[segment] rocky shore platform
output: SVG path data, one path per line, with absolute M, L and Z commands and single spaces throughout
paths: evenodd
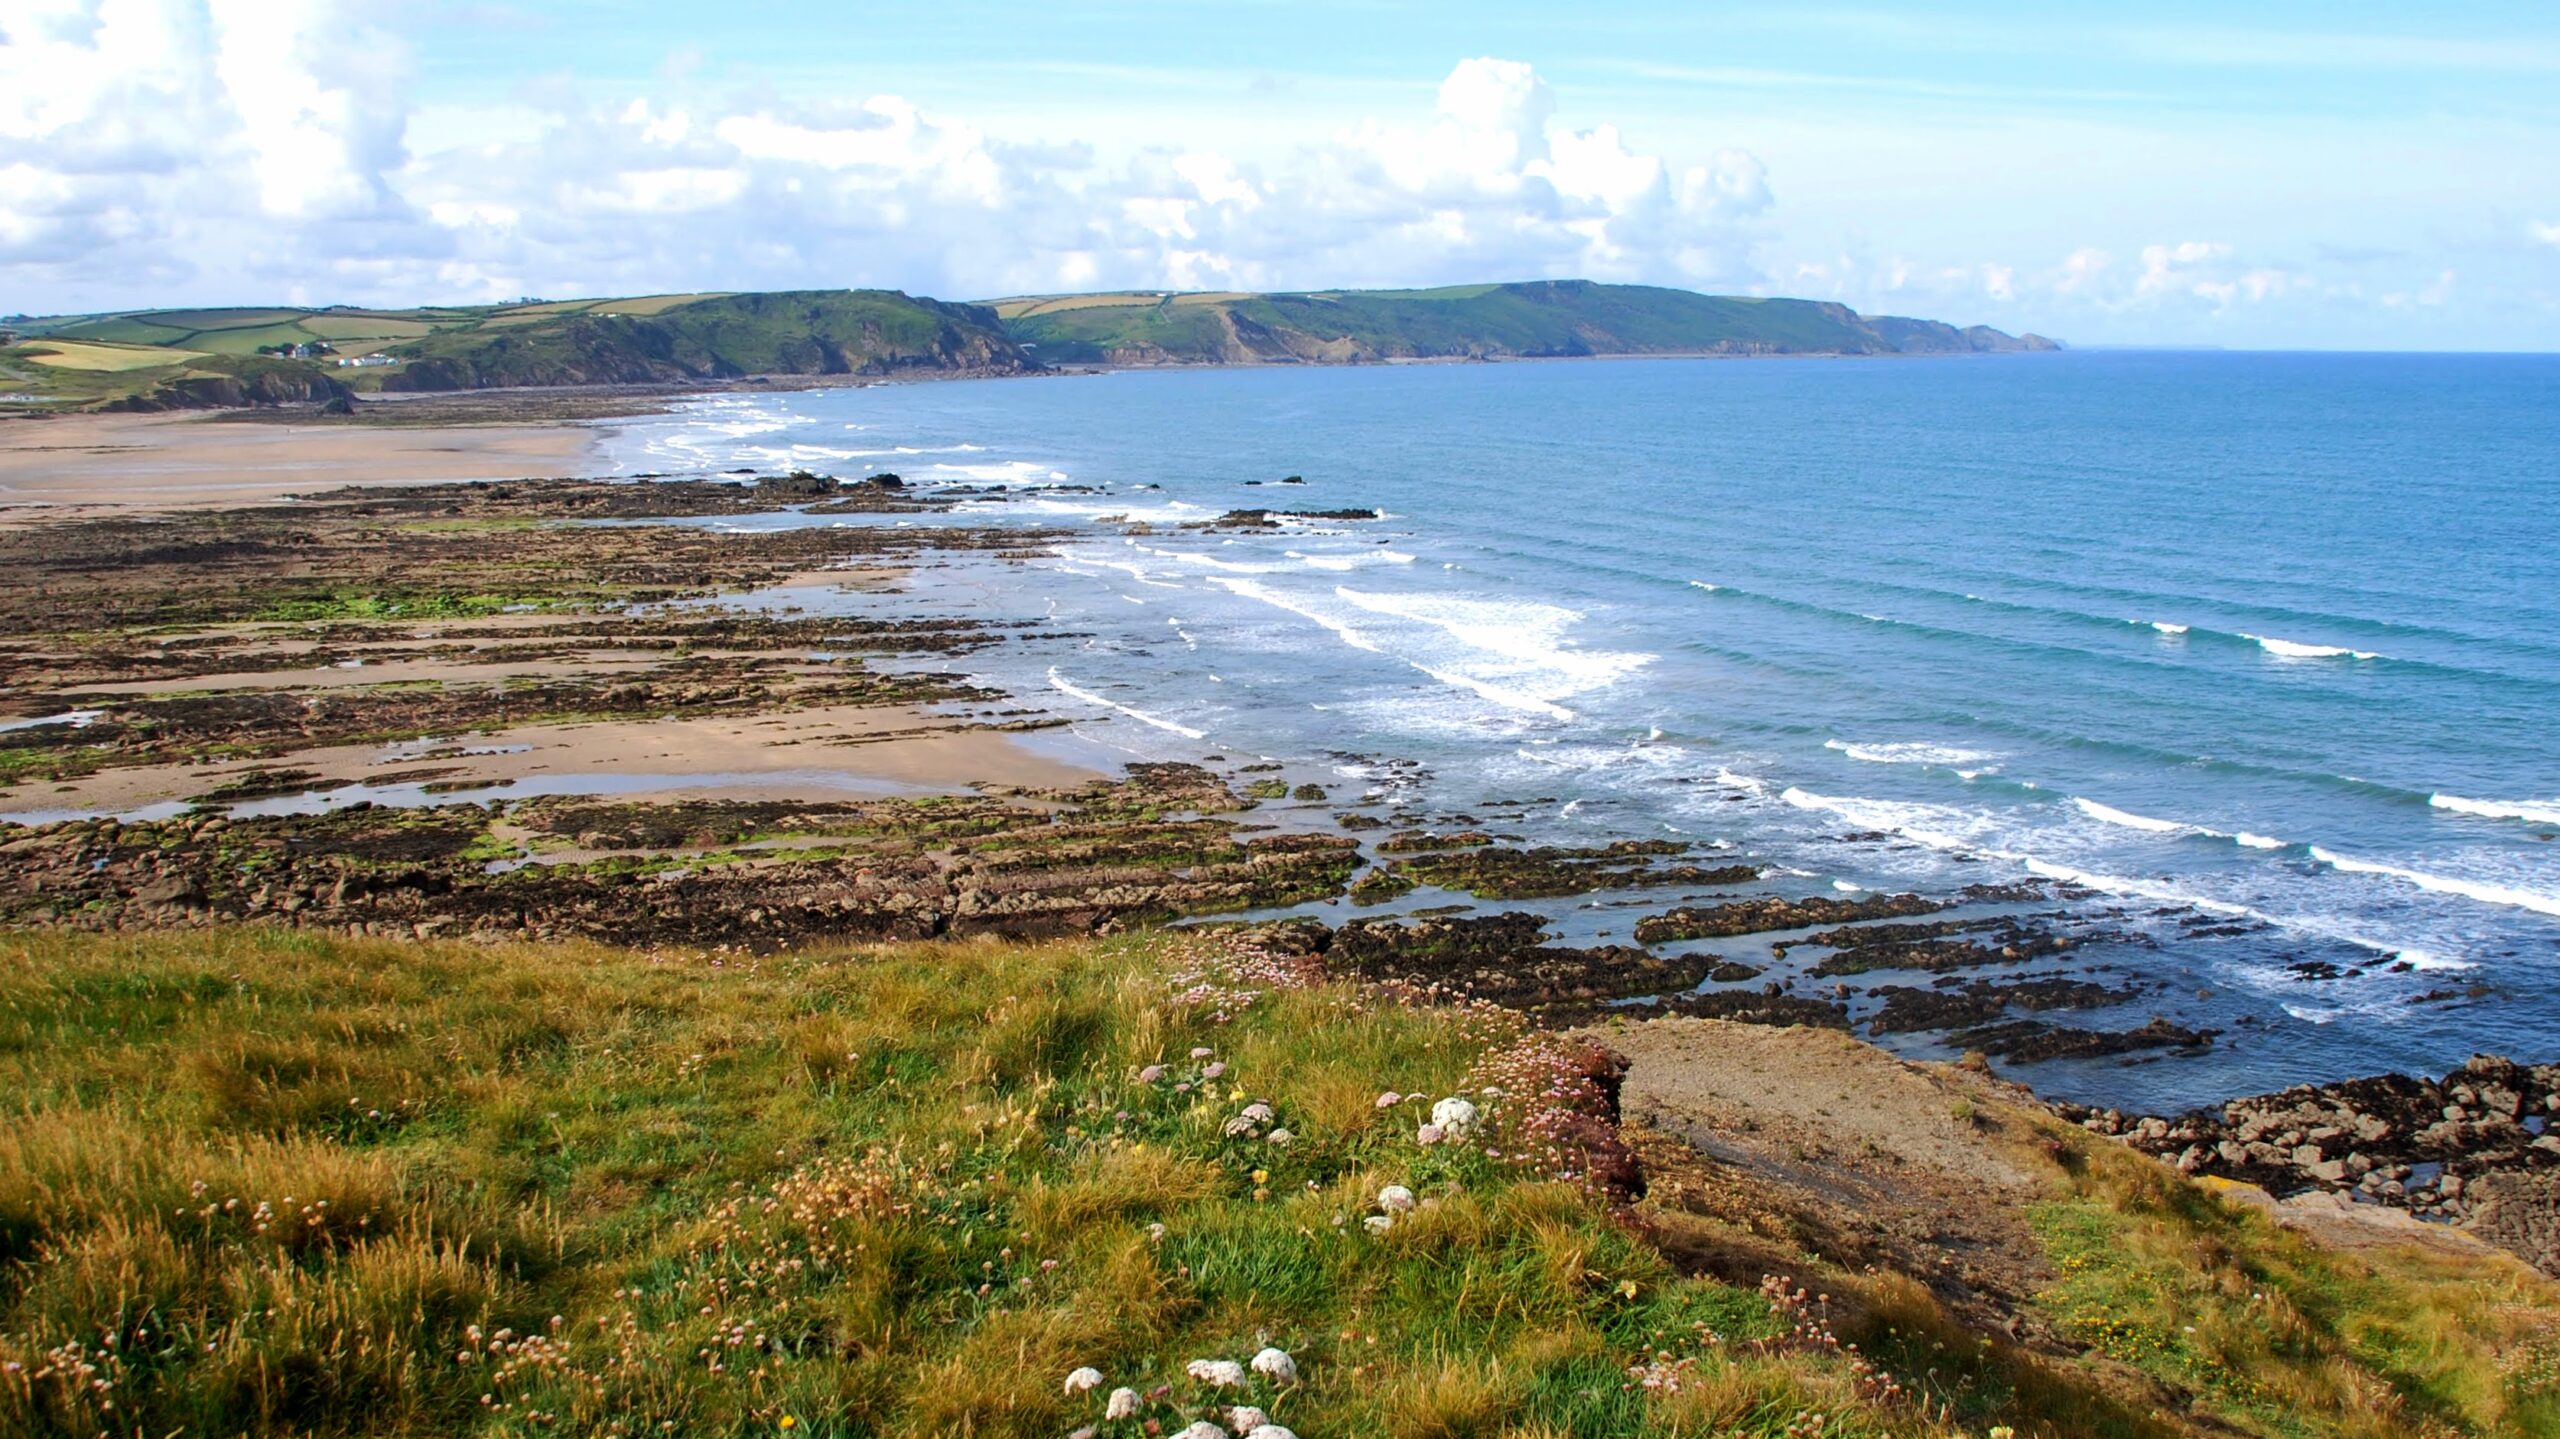
M 1088 934 L 1185 921 L 1252 924 L 1267 947 L 1349 977 L 1501 1005 L 1549 1029 L 1623 1032 L 1717 1021 L 1916 1045 L 1974 1068 L 2205 1054 L 2219 1037 L 2151 1010 L 2174 996 L 2135 959 L 2149 941 L 2120 902 L 2053 881 L 1974 885 L 1936 894 L 1824 895 L 1712 838 L 1550 845 L 1510 831 L 1539 801 L 1434 811 L 1392 781 L 1346 792 L 1338 775 L 1208 754 L 1097 772 L 1021 742 L 1061 721 L 970 678 L 970 656 L 1076 637 L 932 609 L 897 588 L 930 566 L 1002 564 L 1047 553 L 1062 533 L 947 514 L 985 493 L 790 473 L 641 483 L 553 480 L 323 490 L 284 505 L 56 520 L 0 533 L 0 926 L 125 932 L 254 923 L 417 938 L 590 938 L 646 947 L 761 954 L 814 942 Z M 2165 1118 L 2061 1107 L 2072 1120 L 2202 1174 L 2284 1195 L 2308 1190 L 2469 1229 L 2560 1273 L 2560 1140 L 2542 1128 L 2560 1104 L 2555 1070 L 2484 1059 L 2442 1080 L 2385 1077 L 2236 1101 L 2216 1112 Z M 882 603 L 821 613 L 732 600 L 779 590 L 870 594 Z M 1226 522 L 1259 526 L 1296 512 L 1244 511 Z

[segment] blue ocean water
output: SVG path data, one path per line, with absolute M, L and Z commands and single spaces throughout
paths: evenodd
M 2058 1021 L 2123 1029 L 2156 1014 L 2222 1034 L 2206 1056 L 2048 1063 L 2019 1071 L 2045 1091 L 2160 1109 L 2306 1080 L 2452 1064 L 2478 1050 L 2560 1058 L 2560 358 L 2122 353 L 1912 361 L 1632 361 L 1137 373 L 716 397 L 625 427 L 614 443 L 626 472 L 805 466 L 1007 491 L 962 516 L 1063 528 L 1038 561 L 929 569 L 888 601 L 786 594 L 774 602 L 959 606 L 1072 637 L 1024 641 L 968 661 L 988 679 L 1078 718 L 1085 743 L 1139 756 L 1272 756 L 1350 799 L 1377 787 L 1413 811 L 1473 815 L 1545 843 L 1676 835 L 1758 859 L 1788 892 L 1845 894 L 2045 877 L 2087 936 L 2071 962 L 2143 989 L 2135 1002 Z M 1379 508 L 1385 518 L 1243 534 L 1182 528 L 1236 508 Z M 1547 906 L 1570 939 L 1617 935 L 1667 897 L 1619 895 Z M 1721 946 L 1767 963 L 1766 937 Z

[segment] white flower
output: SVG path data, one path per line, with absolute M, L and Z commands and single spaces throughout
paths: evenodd
M 1267 1423 L 1257 1427 L 1244 1436 L 1244 1439 L 1296 1439 L 1294 1432 L 1282 1426 Z
M 1289 1354 L 1276 1348 L 1266 1347 L 1258 1352 L 1250 1362 L 1253 1370 L 1280 1384 L 1294 1384 L 1299 1377 L 1297 1364 Z
M 1120 1387 L 1113 1390 L 1107 1398 L 1104 1416 L 1106 1420 L 1118 1421 L 1134 1417 L 1139 1407 L 1139 1396 L 1135 1390 L 1127 1387 Z
M 1394 1221 L 1391 1215 L 1380 1214 L 1365 1217 L 1363 1221 L 1365 1227 L 1372 1233 L 1386 1233 L 1392 1226 Z
M 1463 1139 L 1478 1120 L 1478 1108 L 1469 1100 L 1452 1097 L 1436 1102 L 1431 1112 L 1431 1122 L 1439 1127 L 1445 1137 L 1452 1139 Z
M 1248 1105 L 1241 1112 L 1241 1117 L 1259 1124 L 1274 1119 L 1274 1110 L 1266 1103 L 1257 1101 Z
M 1196 1421 L 1178 1433 L 1174 1439 L 1231 1439 L 1227 1432 L 1208 1420 Z
M 1191 1048 L 1190 1057 L 1194 1059 L 1208 1059 L 1214 1052 L 1211 1048 L 1203 1046 Z
M 1381 1208 L 1390 1213 L 1397 1213 L 1411 1210 L 1415 1204 L 1415 1197 L 1412 1191 L 1403 1185 L 1391 1185 L 1384 1186 L 1378 1193 L 1377 1202 Z
M 1245 1405 L 1232 1408 L 1228 1416 L 1228 1426 L 1237 1436 L 1245 1435 L 1267 1426 L 1270 1422 L 1268 1414 L 1258 1407 Z
M 1375 1102 L 1376 1108 L 1383 1110 L 1402 1102 L 1403 1096 L 1397 1092 L 1391 1090 L 1380 1093 Z
M 1444 1136 L 1441 1126 L 1431 1123 L 1425 1123 L 1419 1127 L 1416 1133 L 1416 1142 L 1421 1145 L 1428 1146 L 1440 1143 Z
M 1267 1143 L 1284 1146 L 1288 1144 L 1294 1139 L 1294 1135 L 1287 1128 L 1274 1128 L 1266 1138 Z
M 1097 1369 L 1088 1366 L 1077 1368 L 1069 1373 L 1064 1380 L 1063 1389 L 1066 1394 L 1073 1395 L 1087 1392 L 1101 1385 L 1103 1376 Z
M 1241 1387 L 1245 1382 L 1245 1368 L 1232 1360 L 1216 1359 L 1191 1360 L 1186 1366 L 1186 1373 L 1203 1383 L 1219 1387 Z

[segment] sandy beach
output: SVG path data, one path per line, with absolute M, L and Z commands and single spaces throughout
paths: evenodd
M 575 475 L 591 470 L 598 432 L 575 424 L 512 424 L 418 427 L 238 422 L 197 414 L 77 415 L 0 423 L 0 524 L 24 524 L 39 512 L 50 518 L 160 512 L 271 503 L 295 494 L 334 487 Z

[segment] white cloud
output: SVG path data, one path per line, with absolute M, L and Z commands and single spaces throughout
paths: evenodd
M 2533 236 L 2544 244 L 2560 247 L 2560 223 L 2531 222 L 2528 227 Z
M 1528 63 L 1485 57 L 1456 63 L 1423 116 L 1368 118 L 1255 163 L 1191 145 L 1098 158 L 1085 146 L 1016 146 L 891 94 L 813 104 L 698 91 L 671 72 L 660 91 L 593 105 L 565 87 L 491 106 L 476 122 L 445 107 L 426 128 L 446 143 L 414 155 L 399 50 L 330 0 L 17 0 L 0 25 L 0 134 L 13 153 L 0 172 L 0 271 L 11 305 L 49 308 L 270 294 L 301 284 L 338 299 L 404 301 L 470 294 L 871 283 L 957 297 L 1099 285 L 1298 287 L 1572 275 L 1745 286 L 1763 279 L 1750 256 L 1773 197 L 1760 160 L 1730 147 L 1678 162 L 1642 148 L 1611 124 L 1560 124 L 1558 98 Z

